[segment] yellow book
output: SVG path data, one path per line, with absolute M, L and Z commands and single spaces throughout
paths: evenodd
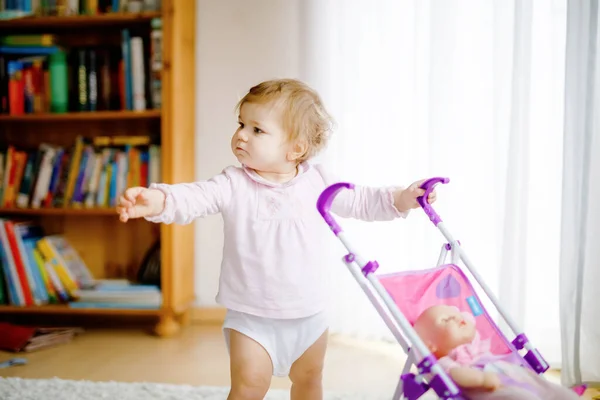
M 149 145 L 151 141 L 149 136 L 98 136 L 93 138 L 93 146 L 122 146 L 126 145 L 133 146 Z
M 44 259 L 50 264 L 66 290 L 70 296 L 74 297 L 75 291 L 80 289 L 74 276 L 64 263 L 45 237 L 37 241 L 38 248 Z
M 45 247 L 47 252 L 51 254 L 60 266 L 63 267 L 69 278 L 73 281 L 77 288 L 86 288 L 95 286 L 95 280 L 91 272 L 86 264 L 75 249 L 63 235 L 57 234 L 46 236 L 38 241 L 38 245 Z
M 81 158 L 82 153 L 84 144 L 84 140 L 81 136 L 77 136 L 76 142 L 74 150 L 72 154 L 72 158 L 69 172 L 68 174 L 66 190 L 65 189 L 63 206 L 66 208 L 70 207 L 80 166 Z
M 107 207 L 110 206 L 110 190 L 111 186 L 112 176 L 113 165 L 109 162 L 107 165 L 106 172 L 107 177 L 105 187 L 104 196 L 102 201 L 103 205 Z
M 39 270 L 47 290 L 49 299 L 49 303 L 54 304 L 58 302 L 58 299 L 56 291 L 48 275 L 45 265 L 45 261 L 40 252 L 36 247 L 33 251 L 33 255 L 35 260 L 36 266 Z

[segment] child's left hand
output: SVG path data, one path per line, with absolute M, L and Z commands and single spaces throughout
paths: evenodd
M 419 181 L 415 182 L 405 189 L 396 191 L 394 193 L 394 205 L 398 211 L 403 212 L 416 208 L 420 207 L 417 198 L 424 195 L 425 190 L 419 187 L 426 181 L 424 180 Z M 435 188 L 429 195 L 427 199 L 428 203 L 430 204 L 436 201 L 437 197 L 437 192 L 436 194 Z

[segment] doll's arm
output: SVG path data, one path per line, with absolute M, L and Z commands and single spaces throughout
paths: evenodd
M 459 387 L 471 389 L 483 389 L 492 391 L 498 388 L 500 384 L 500 380 L 497 374 L 493 372 L 480 370 L 480 369 L 462 366 L 458 366 L 450 369 L 449 372 L 450 376 Z

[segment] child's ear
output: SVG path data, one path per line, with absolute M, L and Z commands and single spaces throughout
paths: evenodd
M 298 141 L 293 145 L 292 150 L 287 153 L 287 157 L 288 161 L 294 161 L 298 159 L 303 156 L 307 152 L 308 148 L 308 143 L 307 145 L 306 141 L 302 140 L 303 141 Z

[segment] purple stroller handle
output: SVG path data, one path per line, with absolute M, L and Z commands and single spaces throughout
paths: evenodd
M 333 201 L 338 192 L 344 188 L 349 189 L 354 189 L 354 184 L 350 183 L 343 182 L 339 182 L 331 185 L 324 190 L 319 197 L 317 203 L 317 208 L 319 212 L 325 220 L 332 230 L 336 237 L 340 231 L 341 233 L 341 228 L 330 214 L 329 212 Z
M 436 227 L 442 220 L 433 208 L 428 202 L 427 199 L 429 195 L 434 189 L 435 185 L 439 183 L 447 184 L 449 182 L 449 178 L 438 177 L 434 177 L 427 180 L 421 184 L 420 188 L 424 189 L 425 191 L 424 195 L 417 198 L 418 203 L 423 209 L 431 221 L 432 221 Z

